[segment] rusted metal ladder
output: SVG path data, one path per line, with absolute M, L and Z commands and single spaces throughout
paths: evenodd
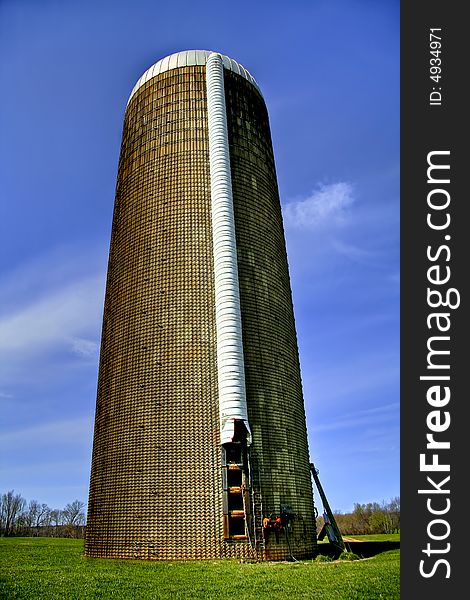
M 265 540 L 263 526 L 263 508 L 260 475 L 260 471 L 258 459 L 256 455 L 253 451 L 250 451 L 249 461 L 250 475 L 249 481 L 252 511 L 252 538 L 254 543 L 254 547 L 257 554 L 265 549 Z

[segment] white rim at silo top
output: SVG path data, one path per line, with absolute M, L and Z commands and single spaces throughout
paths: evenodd
M 177 68 L 196 65 L 206 65 L 209 56 L 215 52 L 207 50 L 186 50 L 168 56 L 160 60 L 150 67 L 139 79 L 133 89 L 128 100 L 128 104 L 138 89 L 148 81 L 154 77 L 164 72 Z M 227 56 L 220 54 L 225 69 L 232 71 L 243 77 L 253 85 L 261 95 L 261 90 L 252 75 L 239 63 Z

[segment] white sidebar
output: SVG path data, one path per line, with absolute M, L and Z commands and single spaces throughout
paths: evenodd
M 242 420 L 248 431 L 248 445 L 251 441 L 251 436 L 247 412 L 239 289 L 234 216 L 224 85 L 224 68 L 221 55 L 213 53 L 207 58 L 206 69 L 206 80 L 208 112 L 209 145 L 214 259 L 218 381 L 221 434 L 221 444 L 233 441 L 235 420 Z

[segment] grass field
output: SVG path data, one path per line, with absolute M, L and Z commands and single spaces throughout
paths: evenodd
M 0 599 L 56 600 L 111 599 L 140 600 L 149 599 L 251 600 L 261 598 L 277 599 L 364 600 L 393 600 L 399 598 L 399 550 L 392 550 L 364 560 L 326 562 L 304 561 L 299 562 L 243 563 L 238 561 L 170 562 L 123 561 L 105 559 L 91 559 L 83 557 L 83 540 L 56 538 L 0 538 Z

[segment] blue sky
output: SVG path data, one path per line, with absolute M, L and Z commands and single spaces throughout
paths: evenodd
M 399 483 L 399 5 L 398 1 L 346 0 L 215 3 L 90 0 L 1 0 L 0 5 L 0 169 L 1 185 L 0 246 L 0 491 L 11 489 L 58 509 L 76 498 L 87 501 L 104 289 L 123 116 L 129 94 L 140 75 L 159 58 L 184 49 L 212 49 L 235 58 L 253 74 L 262 89 L 269 112 L 286 232 L 311 453 L 332 508 L 348 512 L 356 502 L 385 501 L 400 494 Z

